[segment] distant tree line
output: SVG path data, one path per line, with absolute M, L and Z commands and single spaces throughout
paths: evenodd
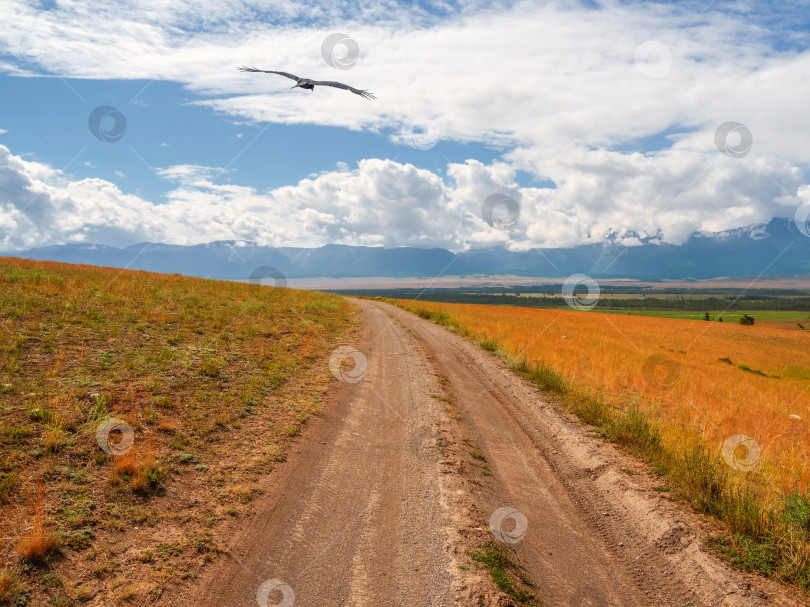
M 810 297 L 768 297 L 753 299 L 745 296 L 735 300 L 734 296 L 720 297 L 692 297 L 685 293 L 683 297 L 662 298 L 658 297 L 620 298 L 601 297 L 595 309 L 666 310 L 673 310 L 703 312 L 707 310 L 747 311 L 764 310 L 810 312 Z M 345 295 L 351 295 L 408 299 L 416 299 L 435 302 L 492 305 L 503 305 L 534 308 L 555 308 L 568 306 L 565 300 L 559 293 L 547 296 L 515 296 L 512 291 L 501 288 L 499 293 L 488 293 L 469 290 L 433 289 L 339 290 L 333 291 Z

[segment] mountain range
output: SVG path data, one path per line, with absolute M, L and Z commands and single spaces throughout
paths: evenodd
M 760 276 L 793 276 L 810 275 L 810 240 L 788 219 L 775 219 L 766 225 L 741 228 L 717 234 L 696 234 L 681 246 L 649 243 L 628 247 L 616 244 L 593 244 L 574 247 L 512 251 L 502 247 L 474 249 L 457 254 L 442 248 L 423 249 L 410 247 L 388 248 L 329 244 L 318 248 L 270 247 L 239 241 L 221 241 L 191 246 L 156 243 L 141 243 L 123 248 L 75 243 L 0 253 L 6 256 L 152 271 L 221 279 L 248 279 L 260 269 L 266 275 L 269 270 L 288 278 L 327 277 L 336 278 L 385 277 L 389 278 L 488 275 L 563 277 L 577 272 L 603 278 L 632 278 L 646 280 Z

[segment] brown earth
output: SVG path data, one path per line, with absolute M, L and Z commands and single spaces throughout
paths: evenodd
M 300 607 L 334 605 L 379 606 L 509 605 L 509 601 L 470 558 L 469 552 L 497 539 L 489 528 L 491 516 L 506 506 L 516 513 L 495 531 L 533 585 L 529 588 L 544 605 L 699 605 L 712 606 L 799 605 L 805 602 L 775 582 L 731 569 L 702 548 L 708 523 L 652 490 L 659 483 L 640 462 L 626 455 L 559 410 L 530 383 L 514 375 L 499 359 L 447 330 L 387 304 L 357 300 L 365 319 L 360 349 L 368 364 L 360 382 L 337 382 L 324 414 L 309 424 L 294 453 L 264 481 L 264 497 L 257 503 L 254 515 L 228 530 L 230 543 L 226 555 L 204 572 L 195 587 L 166 593 L 160 604 Z M 525 521 L 525 536 L 513 527 Z

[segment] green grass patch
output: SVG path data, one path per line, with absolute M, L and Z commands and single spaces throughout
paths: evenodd
M 661 440 L 660 431 L 634 403 L 626 411 L 607 417 L 603 427 L 607 436 L 615 442 L 626 446 L 637 452 L 644 454 L 658 454 L 661 449 Z
M 423 308 L 418 308 L 413 310 L 413 312 L 422 318 L 443 326 L 450 324 L 450 316 L 448 313 L 431 311 Z
M 529 581 L 526 575 L 511 559 L 505 548 L 498 544 L 492 542 L 486 544 L 479 549 L 470 553 L 471 559 L 489 570 L 492 580 L 499 589 L 520 605 L 525 605 L 533 607 L 541 607 L 542 603 L 526 587 Z
M 496 339 L 483 339 L 478 342 L 479 346 L 485 350 L 491 352 L 497 352 L 500 348 L 500 342 Z
M 532 381 L 542 389 L 550 392 L 559 393 L 563 393 L 567 391 L 567 385 L 563 376 L 552 369 L 538 362 L 528 363 L 525 358 L 521 362 L 512 366 L 513 370 Z
M 739 324 L 741 318 L 746 315 L 753 316 L 756 320 L 756 325 L 768 326 L 768 321 L 778 321 L 782 323 L 804 323 L 810 326 L 806 313 L 786 310 L 758 310 L 736 311 L 710 310 L 709 313 L 712 321 L 717 322 L 721 316 L 724 323 Z M 697 320 L 705 322 L 704 317 L 705 311 L 684 310 L 646 309 L 620 308 L 605 308 L 600 300 L 599 312 L 606 313 L 690 320 Z
M 487 462 L 487 460 L 483 453 L 479 450 L 473 450 L 469 452 L 472 457 L 478 460 L 483 462 Z
M 780 376 L 774 374 L 770 375 L 762 371 L 755 369 L 749 367 L 745 365 L 738 365 L 738 368 L 744 371 L 767 378 L 780 379 Z
M 779 369 L 779 374 L 784 377 L 802 380 L 810 380 L 810 368 L 799 366 L 789 366 Z

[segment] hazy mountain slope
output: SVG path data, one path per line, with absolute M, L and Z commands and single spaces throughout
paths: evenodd
M 103 245 L 71 244 L 8 252 L 8 256 L 164 272 L 215 278 L 248 279 L 257 268 L 270 266 L 289 278 L 310 277 L 430 277 L 442 275 L 509 274 L 528 276 L 565 276 L 575 273 L 585 273 L 595 277 L 621 277 L 651 279 L 676 278 L 710 278 L 722 276 L 790 276 L 810 274 L 810 239 L 797 230 L 788 220 L 776 219 L 766 226 L 743 228 L 720 234 L 696 235 L 680 246 L 651 244 L 629 247 L 612 244 L 599 244 L 557 249 L 536 249 L 516 253 L 502 247 L 470 250 L 457 255 L 445 249 L 387 248 L 329 244 L 318 248 L 267 247 L 249 243 L 226 241 L 191 246 L 143 243 L 120 249 Z

